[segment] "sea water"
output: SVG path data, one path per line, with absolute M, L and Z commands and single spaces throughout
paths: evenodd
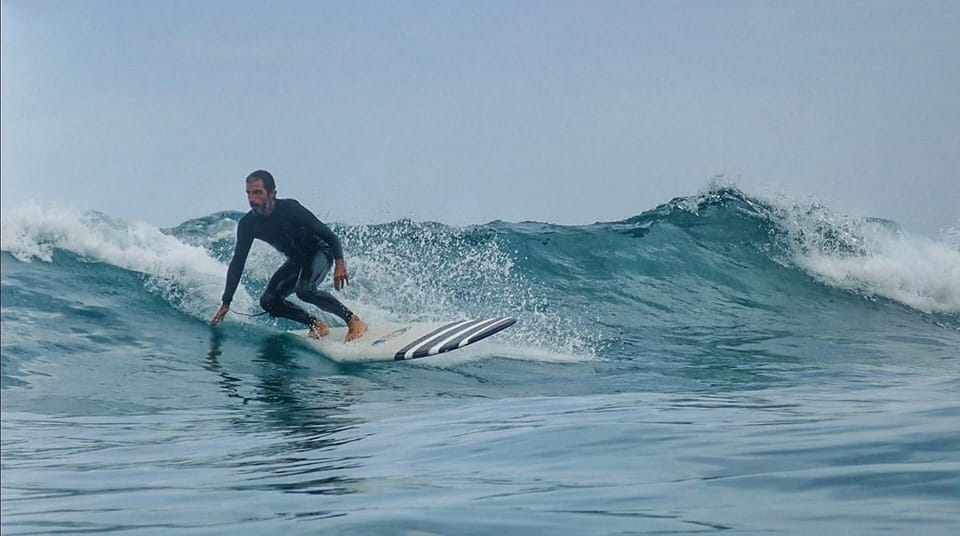
M 281 320 L 235 314 L 258 312 L 257 297 L 282 259 L 266 245 L 255 244 L 232 313 L 216 328 L 208 324 L 219 303 L 240 212 L 215 213 L 166 230 L 93 212 L 27 207 L 4 213 L 2 225 L 2 534 L 564 534 L 705 533 L 784 534 L 956 534 L 960 529 L 960 247 L 949 233 L 933 238 L 911 234 L 888 221 L 846 217 L 820 205 L 758 198 L 732 188 L 715 188 L 693 197 L 679 198 L 623 221 L 571 226 L 534 222 L 501 222 L 465 227 L 401 220 L 389 224 L 333 226 L 344 243 L 352 284 L 339 296 L 369 322 L 438 321 L 507 314 L 518 317 L 518 325 L 464 350 L 418 361 L 346 366 L 324 359 L 283 332 L 297 326 Z

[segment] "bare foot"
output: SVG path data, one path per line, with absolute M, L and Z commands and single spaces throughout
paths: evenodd
M 327 336 L 329 333 L 329 329 L 327 325 L 323 322 L 319 320 L 314 320 L 314 324 L 310 328 L 309 333 L 309 337 L 316 339 Z
M 367 330 L 367 325 L 358 316 L 353 315 L 347 325 L 348 327 L 348 332 L 346 336 L 346 342 L 352 341 L 362 336 Z

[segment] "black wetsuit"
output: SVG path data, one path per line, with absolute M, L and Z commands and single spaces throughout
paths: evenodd
M 252 210 L 242 217 L 238 224 L 235 251 L 227 273 L 226 285 L 222 300 L 222 304 L 229 305 L 238 286 L 253 239 L 263 240 L 285 255 L 288 259 L 271 278 L 260 300 L 261 307 L 272 316 L 287 318 L 311 326 L 315 318 L 302 308 L 286 300 L 289 295 L 295 293 L 298 298 L 336 315 L 348 322 L 354 314 L 329 293 L 317 289 L 317 285 L 326 275 L 334 260 L 343 258 L 342 247 L 336 235 L 312 213 L 294 199 L 276 199 L 274 209 L 269 216 L 258 215 Z

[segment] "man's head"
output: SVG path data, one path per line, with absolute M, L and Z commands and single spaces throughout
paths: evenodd
M 262 170 L 256 170 L 248 175 L 246 179 L 246 191 L 249 203 L 254 212 L 259 215 L 270 215 L 275 207 L 276 189 L 275 182 L 273 177 L 268 171 Z

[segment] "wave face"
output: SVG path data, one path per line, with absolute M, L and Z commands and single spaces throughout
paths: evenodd
M 57 481 L 37 484 L 35 468 L 46 463 L 62 472 L 103 469 L 105 476 L 137 472 L 153 440 L 128 432 L 140 426 L 177 445 L 193 430 L 212 430 L 208 444 L 196 444 L 198 459 L 184 451 L 151 465 L 163 482 L 184 458 L 218 476 L 208 485 L 203 472 L 183 488 L 135 488 L 131 495 L 159 493 L 229 502 L 229 512 L 258 512 L 250 530 L 291 528 L 247 498 L 253 477 L 263 493 L 334 493 L 333 514 L 393 507 L 390 496 L 412 478 L 398 467 L 425 467 L 413 451 L 395 451 L 378 466 L 375 457 L 394 444 L 420 444 L 437 462 L 422 489 L 455 487 L 469 496 L 496 496 L 507 489 L 537 488 L 570 511 L 601 512 L 602 504 L 574 501 L 562 491 L 607 474 L 611 488 L 598 493 L 616 503 L 631 502 L 625 475 L 661 482 L 664 496 L 675 496 L 673 474 L 632 473 L 607 456 L 612 448 L 619 460 L 641 450 L 664 467 L 680 464 L 706 498 L 718 474 L 750 475 L 736 460 L 755 458 L 766 468 L 723 493 L 743 493 L 744 504 L 760 488 L 789 504 L 804 485 L 828 498 L 839 481 L 861 479 L 850 497 L 890 498 L 883 483 L 916 479 L 910 501 L 932 496 L 933 528 L 959 520 L 946 505 L 956 500 L 956 472 L 921 463 L 960 449 L 956 424 L 960 411 L 955 398 L 960 342 L 960 249 L 956 243 L 910 234 L 890 221 L 845 217 L 819 204 L 760 199 L 733 188 L 715 188 L 695 196 L 679 198 L 621 221 L 575 226 L 497 222 L 467 227 L 404 220 L 378 225 L 332 225 L 344 243 L 351 285 L 339 296 L 369 322 L 436 321 L 505 314 L 518 317 L 518 324 L 481 344 L 414 366 L 342 367 L 319 358 L 281 334 L 291 322 L 232 314 L 224 326 L 207 326 L 219 302 L 241 212 L 220 212 L 166 229 L 118 220 L 102 213 L 33 207 L 6 212 L 1 225 L 5 518 L 18 520 L 5 528 L 80 527 L 62 519 L 50 521 L 37 512 L 76 512 L 62 496 L 111 493 L 118 484 L 79 484 L 69 493 L 34 493 L 70 487 Z M 258 314 L 257 298 L 283 258 L 257 241 L 249 258 L 233 311 Z M 804 464 L 786 454 L 802 443 L 821 465 L 848 458 L 851 448 L 873 452 L 878 464 L 862 471 L 843 463 L 793 475 L 799 482 L 783 486 L 774 466 Z M 663 531 L 708 526 L 779 531 L 808 516 L 795 512 L 776 525 L 737 524 L 736 519 L 769 519 L 768 514 L 726 517 L 703 504 L 691 509 L 717 519 L 663 522 Z M 464 503 L 407 527 L 443 532 L 465 516 L 494 532 L 523 530 L 525 520 L 489 525 L 486 514 Z M 490 475 L 483 482 L 458 476 L 489 470 L 458 434 L 465 420 L 487 431 L 489 460 L 518 466 L 513 477 Z M 126 524 L 138 500 L 131 499 L 131 510 L 90 502 L 87 528 L 106 531 L 165 524 Z M 557 442 L 573 444 L 568 462 L 592 468 L 589 474 L 562 468 L 525 482 L 523 467 L 537 467 Z M 866 434 L 876 433 L 912 465 L 885 468 L 875 446 L 838 435 L 833 419 Z M 782 444 L 767 439 L 762 453 L 740 439 L 749 429 L 715 427 L 720 420 L 778 427 L 789 421 Z M 900 527 L 879 501 L 845 504 L 851 520 L 878 519 L 876 528 Z M 677 502 L 645 512 L 624 511 L 596 519 L 598 531 L 639 516 L 669 520 Z M 283 468 L 294 452 L 329 452 L 296 473 Z M 520 430 L 483 425 L 501 421 L 531 422 L 546 435 L 519 436 Z M 624 423 L 682 421 L 693 427 L 637 430 Z M 217 449 L 233 449 L 251 439 L 261 447 L 231 452 L 235 463 L 218 462 Z M 562 530 L 570 520 L 541 510 L 542 528 Z M 317 523 L 316 527 L 375 532 L 388 526 Z M 264 467 L 260 476 L 233 477 L 243 460 Z M 677 441 L 669 453 L 648 451 L 646 440 Z M 288 518 L 324 519 L 287 502 Z M 612 434 L 607 447 L 580 440 L 596 432 Z M 60 452 L 41 446 L 64 435 L 75 438 Z M 122 443 L 131 457 L 111 465 L 111 448 Z M 875 414 L 902 401 L 878 432 Z M 367 471 L 356 472 L 351 443 L 366 457 Z M 520 494 L 517 504 L 537 511 L 540 499 Z M 360 485 L 371 472 L 386 475 L 380 484 Z M 716 441 L 717 450 L 704 458 L 703 441 Z M 223 510 L 224 527 L 244 522 Z M 840 523 L 806 528 L 849 529 Z

